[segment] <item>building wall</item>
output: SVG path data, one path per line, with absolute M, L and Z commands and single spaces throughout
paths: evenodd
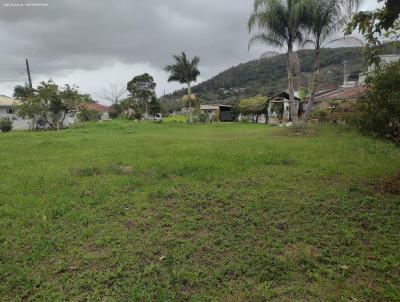
M 8 111 L 11 107 L 0 106 L 0 119 L 3 118 L 7 118 L 12 120 L 13 122 L 13 129 L 16 130 L 27 130 L 32 129 L 32 122 L 31 120 L 22 118 L 15 114 L 9 114 Z M 64 127 L 69 127 L 70 125 L 75 123 L 75 121 L 74 117 L 67 116 L 64 121 L 63 126 Z
M 17 116 L 16 114 L 9 114 L 8 111 L 11 107 L 1 106 L 0 109 L 0 118 L 7 118 L 12 120 L 13 122 L 13 129 L 18 130 L 25 130 L 29 129 L 29 120 L 27 120 Z

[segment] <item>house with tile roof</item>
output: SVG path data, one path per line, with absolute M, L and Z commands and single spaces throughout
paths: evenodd
M 315 99 L 315 108 L 322 109 L 329 109 L 331 101 L 339 101 L 355 100 L 359 99 L 362 95 L 366 93 L 368 87 L 364 85 L 365 86 L 357 86 L 353 87 L 341 88 L 334 90 L 321 91 L 316 94 Z
M 83 104 L 80 106 L 80 110 L 85 109 L 90 111 L 94 111 L 99 113 L 102 121 L 110 120 L 109 113 L 110 107 L 105 106 L 101 104 L 94 102 L 92 103 L 87 103 Z

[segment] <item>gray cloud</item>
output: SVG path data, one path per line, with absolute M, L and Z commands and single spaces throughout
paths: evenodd
M 171 55 L 185 49 L 189 55 L 199 55 L 201 59 L 202 79 L 207 78 L 227 67 L 258 57 L 265 48 L 260 45 L 248 53 L 247 46 L 249 36 L 246 25 L 252 6 L 252 0 L 115 0 L 48 0 L 48 7 L 8 7 L 3 4 L 9 3 L 39 3 L 43 1 L 4 1 L 0 3 L 0 38 L 2 42 L 2 55 L 0 59 L 0 93 L 7 92 L 18 82 L 1 82 L 16 77 L 24 82 L 24 60 L 27 56 L 31 61 L 33 76 L 38 80 L 49 78 L 64 80 L 68 79 L 79 85 L 80 82 L 91 83 L 88 79 L 79 78 L 83 74 L 92 77 L 94 84 L 81 86 L 86 90 L 100 90 L 103 85 L 110 81 L 126 81 L 140 71 L 141 67 L 154 73 L 159 85 L 159 91 L 175 89 L 177 85 L 168 85 L 161 68 L 171 61 Z M 366 5 L 374 5 L 375 0 L 367 0 Z M 132 76 L 128 75 L 129 66 L 132 66 Z M 106 75 L 109 70 L 113 70 L 113 76 Z M 118 71 L 119 67 L 123 76 L 118 76 Z

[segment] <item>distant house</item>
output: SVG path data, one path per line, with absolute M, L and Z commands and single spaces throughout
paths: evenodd
M 358 86 L 354 87 L 342 88 L 334 90 L 321 91 L 316 94 L 315 98 L 315 102 L 314 109 L 329 109 L 331 105 L 331 101 L 335 100 L 340 102 L 341 101 L 352 100 L 360 98 L 367 90 L 367 86 Z
M 29 120 L 21 118 L 17 116 L 16 111 L 17 100 L 13 99 L 13 98 L 2 95 L 0 97 L 0 119 L 2 118 L 6 118 L 12 121 L 13 123 L 13 129 L 21 130 L 25 130 L 29 129 L 31 125 Z
M 110 120 L 109 111 L 110 109 L 111 108 L 98 103 L 93 102 L 95 103 L 87 103 L 83 104 L 80 106 L 80 110 L 84 109 L 97 112 L 101 114 L 101 120 L 103 121 Z
M 41 129 L 46 129 L 49 127 L 44 121 L 40 119 L 36 120 L 34 125 L 32 120 L 19 117 L 16 113 L 16 106 L 18 105 L 18 101 L 10 97 L 4 96 L 0 96 L 0 118 L 6 118 L 12 120 L 13 124 L 13 129 L 18 130 Z M 89 104 L 83 104 L 78 111 L 84 108 L 95 111 L 101 113 L 101 120 L 109 120 L 109 108 L 100 104 L 96 103 L 91 103 Z M 72 114 L 66 116 L 63 123 L 63 127 L 68 127 L 76 122 L 77 118 L 76 114 Z M 50 121 L 61 118 L 60 117 L 56 117 L 49 113 L 47 119 Z
M 203 114 L 208 114 L 210 119 L 214 118 L 222 122 L 230 122 L 234 121 L 234 117 L 232 111 L 234 107 L 233 106 L 227 105 L 218 104 L 216 105 L 202 105 L 201 104 L 200 109 Z

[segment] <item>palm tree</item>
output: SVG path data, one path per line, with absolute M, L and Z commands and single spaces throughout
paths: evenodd
M 249 46 L 257 42 L 261 42 L 273 47 L 287 50 L 288 65 L 287 63 L 288 79 L 288 84 L 290 108 L 292 119 L 294 123 L 298 123 L 298 109 L 294 99 L 294 80 L 295 58 L 294 45 L 301 42 L 303 38 L 302 29 L 304 25 L 305 11 L 304 0 L 255 0 L 253 11 L 248 22 L 248 28 L 250 33 L 256 28 L 260 31 L 250 39 Z
M 196 81 L 198 76 L 200 75 L 200 71 L 198 69 L 198 65 L 200 61 L 200 58 L 196 56 L 190 61 L 189 61 L 184 51 L 181 55 L 174 55 L 173 57 L 175 60 L 175 64 L 169 65 L 165 67 L 165 71 L 171 74 L 170 75 L 168 81 L 170 82 L 174 81 L 178 82 L 182 84 L 187 84 L 188 90 L 189 114 L 189 123 L 193 125 L 192 108 L 191 103 L 192 99 L 191 88 L 191 83 Z
M 330 38 L 341 29 L 345 22 L 344 14 L 347 9 L 353 9 L 355 4 L 357 7 L 361 1 L 360 0 L 356 1 L 346 0 L 341 1 L 335 0 L 305 0 L 306 12 L 306 24 L 307 32 L 311 38 L 304 41 L 303 46 L 310 43 L 315 49 L 314 73 L 310 85 L 308 102 L 305 109 L 304 121 L 307 122 L 314 103 L 316 88 L 318 84 L 320 67 L 321 49 L 335 42 L 344 41 L 357 44 L 362 47 L 363 43 L 360 39 L 352 37 L 344 37 L 331 40 Z

